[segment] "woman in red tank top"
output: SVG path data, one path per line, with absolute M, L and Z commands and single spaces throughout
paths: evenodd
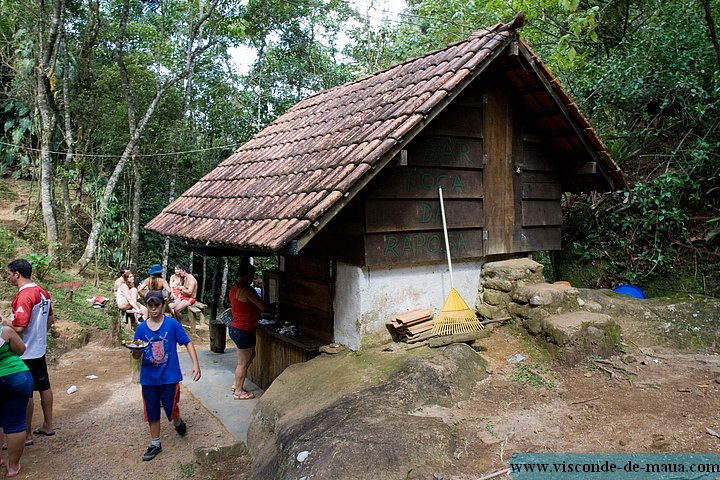
M 236 344 L 238 351 L 238 360 L 235 372 L 235 382 L 232 387 L 234 394 L 234 399 L 241 400 L 254 398 L 254 394 L 243 389 L 248 368 L 255 356 L 255 331 L 260 319 L 261 312 L 271 310 L 270 305 L 259 297 L 257 293 L 251 285 L 255 272 L 255 266 L 248 264 L 242 264 L 238 270 L 238 282 L 231 286 L 229 293 L 232 315 L 232 321 L 228 328 L 230 337 Z

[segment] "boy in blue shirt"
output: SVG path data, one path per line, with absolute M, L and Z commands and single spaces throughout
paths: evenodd
M 180 393 L 179 382 L 183 379 L 177 352 L 177 344 L 185 345 L 192 362 L 192 379 L 197 382 L 202 376 L 195 347 L 180 323 L 176 319 L 164 315 L 165 301 L 161 291 L 150 290 L 145 297 L 149 318 L 138 326 L 133 339 L 149 343 L 144 349 L 133 350 L 133 357 L 137 359 L 141 358 L 140 379 L 145 410 L 145 419 L 149 424 L 151 443 L 143 457 L 144 462 L 151 460 L 162 451 L 160 439 L 160 431 L 161 403 L 168 419 L 172 423 L 179 435 L 184 436 L 186 432 L 186 425 L 180 416 L 178 404 Z

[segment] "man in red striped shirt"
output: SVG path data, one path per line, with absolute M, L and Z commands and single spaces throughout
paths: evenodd
M 34 407 L 32 396 L 28 404 L 28 427 L 25 444 L 30 446 L 33 442 L 32 434 L 51 436 L 55 434 L 52 418 L 53 394 L 50 384 L 46 361 L 47 333 L 54 320 L 50 296 L 48 292 L 31 280 L 32 267 L 26 259 L 16 259 L 8 264 L 6 270 L 7 281 L 18 288 L 18 292 L 12 303 L 11 319 L 0 319 L 4 325 L 11 326 L 21 337 L 26 346 L 25 352 L 21 357 L 32 373 L 35 391 L 39 391 L 44 420 L 42 426 L 33 431 L 31 425 Z

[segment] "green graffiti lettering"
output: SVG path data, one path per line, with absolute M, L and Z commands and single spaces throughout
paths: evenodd
M 403 235 L 402 250 L 402 256 L 413 256 L 414 253 L 412 243 L 410 237 L 407 235 Z
M 432 207 L 429 203 L 423 202 L 420 205 L 420 223 L 424 224 L 429 223 L 433 220 L 435 214 Z
M 453 180 L 453 182 L 451 188 L 452 190 L 457 191 L 464 192 L 465 188 L 461 178 L 460 175 L 456 175 Z
M 385 249 L 383 255 L 387 256 L 390 253 L 394 254 L 395 258 L 400 256 L 396 250 L 398 244 L 398 240 L 396 236 L 391 235 L 387 235 L 384 237 L 385 243 Z
M 423 173 L 420 179 L 421 185 L 426 191 L 430 191 L 435 189 L 435 183 L 436 181 L 434 176 L 430 173 Z
M 433 186 L 433 190 L 437 190 L 437 186 L 439 185 L 443 185 L 448 177 L 448 175 L 446 174 L 441 174 L 436 177 L 435 185 Z
M 467 164 L 472 165 L 476 162 L 474 162 L 470 155 L 471 150 L 468 144 L 463 142 L 461 142 L 461 148 L 458 152 L 458 157 L 464 160 Z
M 428 247 L 427 249 L 429 253 L 437 253 L 441 252 L 441 243 L 439 234 L 433 234 L 429 236 L 427 243 Z
M 467 244 L 464 238 L 464 234 L 463 233 L 459 233 L 456 240 L 457 240 L 456 247 L 457 245 L 456 252 L 456 253 L 465 252 L 467 252 Z

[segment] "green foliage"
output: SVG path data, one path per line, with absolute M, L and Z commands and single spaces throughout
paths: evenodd
M 22 102 L 10 99 L 1 99 L 0 104 L 2 127 L 0 141 L 4 144 L 0 158 L 0 176 L 11 170 L 14 177 L 19 178 L 27 173 L 32 161 L 26 150 L 22 148 L 27 138 L 34 130 L 30 109 Z
M 649 173 L 647 178 L 636 182 L 625 192 L 601 196 L 589 195 L 567 198 L 565 203 L 564 234 L 564 251 L 554 258 L 560 265 L 564 278 L 574 278 L 573 284 L 580 286 L 593 286 L 610 287 L 618 283 L 642 284 L 651 282 L 656 278 L 671 277 L 686 261 L 684 254 L 691 252 L 704 259 L 704 263 L 717 265 L 717 258 L 709 236 L 710 224 L 693 220 L 705 216 L 708 209 L 715 208 L 715 198 L 706 194 L 714 189 L 712 177 L 717 177 L 718 166 L 708 159 L 708 146 L 701 142 L 696 142 L 692 149 L 677 152 Z M 563 266 L 574 262 L 580 265 L 591 265 L 596 273 L 595 278 L 582 280 L 576 277 Z M 717 274 L 708 272 L 709 276 L 702 279 L 692 291 L 711 293 L 718 285 Z
M 16 241 L 16 236 L 7 230 L 0 228 L 0 260 L 3 266 L 13 259 L 15 255 Z
M 48 331 L 47 337 L 46 354 L 48 363 L 55 363 L 57 360 L 57 342 L 54 336 Z
M 110 327 L 112 308 L 96 309 L 92 307 L 92 302 L 85 300 L 99 295 L 110 299 L 108 303 L 112 304 L 112 286 L 109 280 L 96 288 L 92 283 L 81 277 L 55 270 L 51 270 L 42 286 L 47 289 L 51 296 L 55 317 L 74 322 L 84 327 L 106 330 Z M 74 293 L 72 301 L 68 301 L 62 288 L 55 287 L 56 284 L 75 281 L 83 282 Z
M 266 257 L 254 257 L 253 260 L 256 267 L 258 273 L 277 269 L 279 265 L 277 256 L 270 256 Z
M 323 89 L 331 88 L 352 78 L 350 69 L 339 60 L 339 49 L 336 40 L 350 14 L 347 3 L 342 1 L 297 3 L 280 1 L 250 1 L 244 15 L 248 43 L 258 51 L 258 56 L 250 71 L 243 81 L 245 92 L 254 98 L 250 112 L 253 117 L 251 122 L 254 127 L 259 129 L 302 99 Z
M 194 463 L 186 463 L 180 465 L 181 475 L 184 478 L 189 478 L 193 476 L 195 472 L 195 467 Z
M 26 258 L 31 265 L 33 270 L 33 278 L 40 280 L 46 279 L 48 273 L 49 273 L 51 265 L 51 260 L 47 253 L 40 253 L 32 252 L 28 254 L 27 253 Z
M 535 363 L 531 364 L 523 363 L 516 363 L 513 367 L 513 371 L 511 376 L 511 380 L 521 385 L 530 385 L 538 389 L 542 388 L 553 389 L 557 388 L 557 383 L 554 379 L 548 378 L 549 372 L 548 368 L 542 365 Z

